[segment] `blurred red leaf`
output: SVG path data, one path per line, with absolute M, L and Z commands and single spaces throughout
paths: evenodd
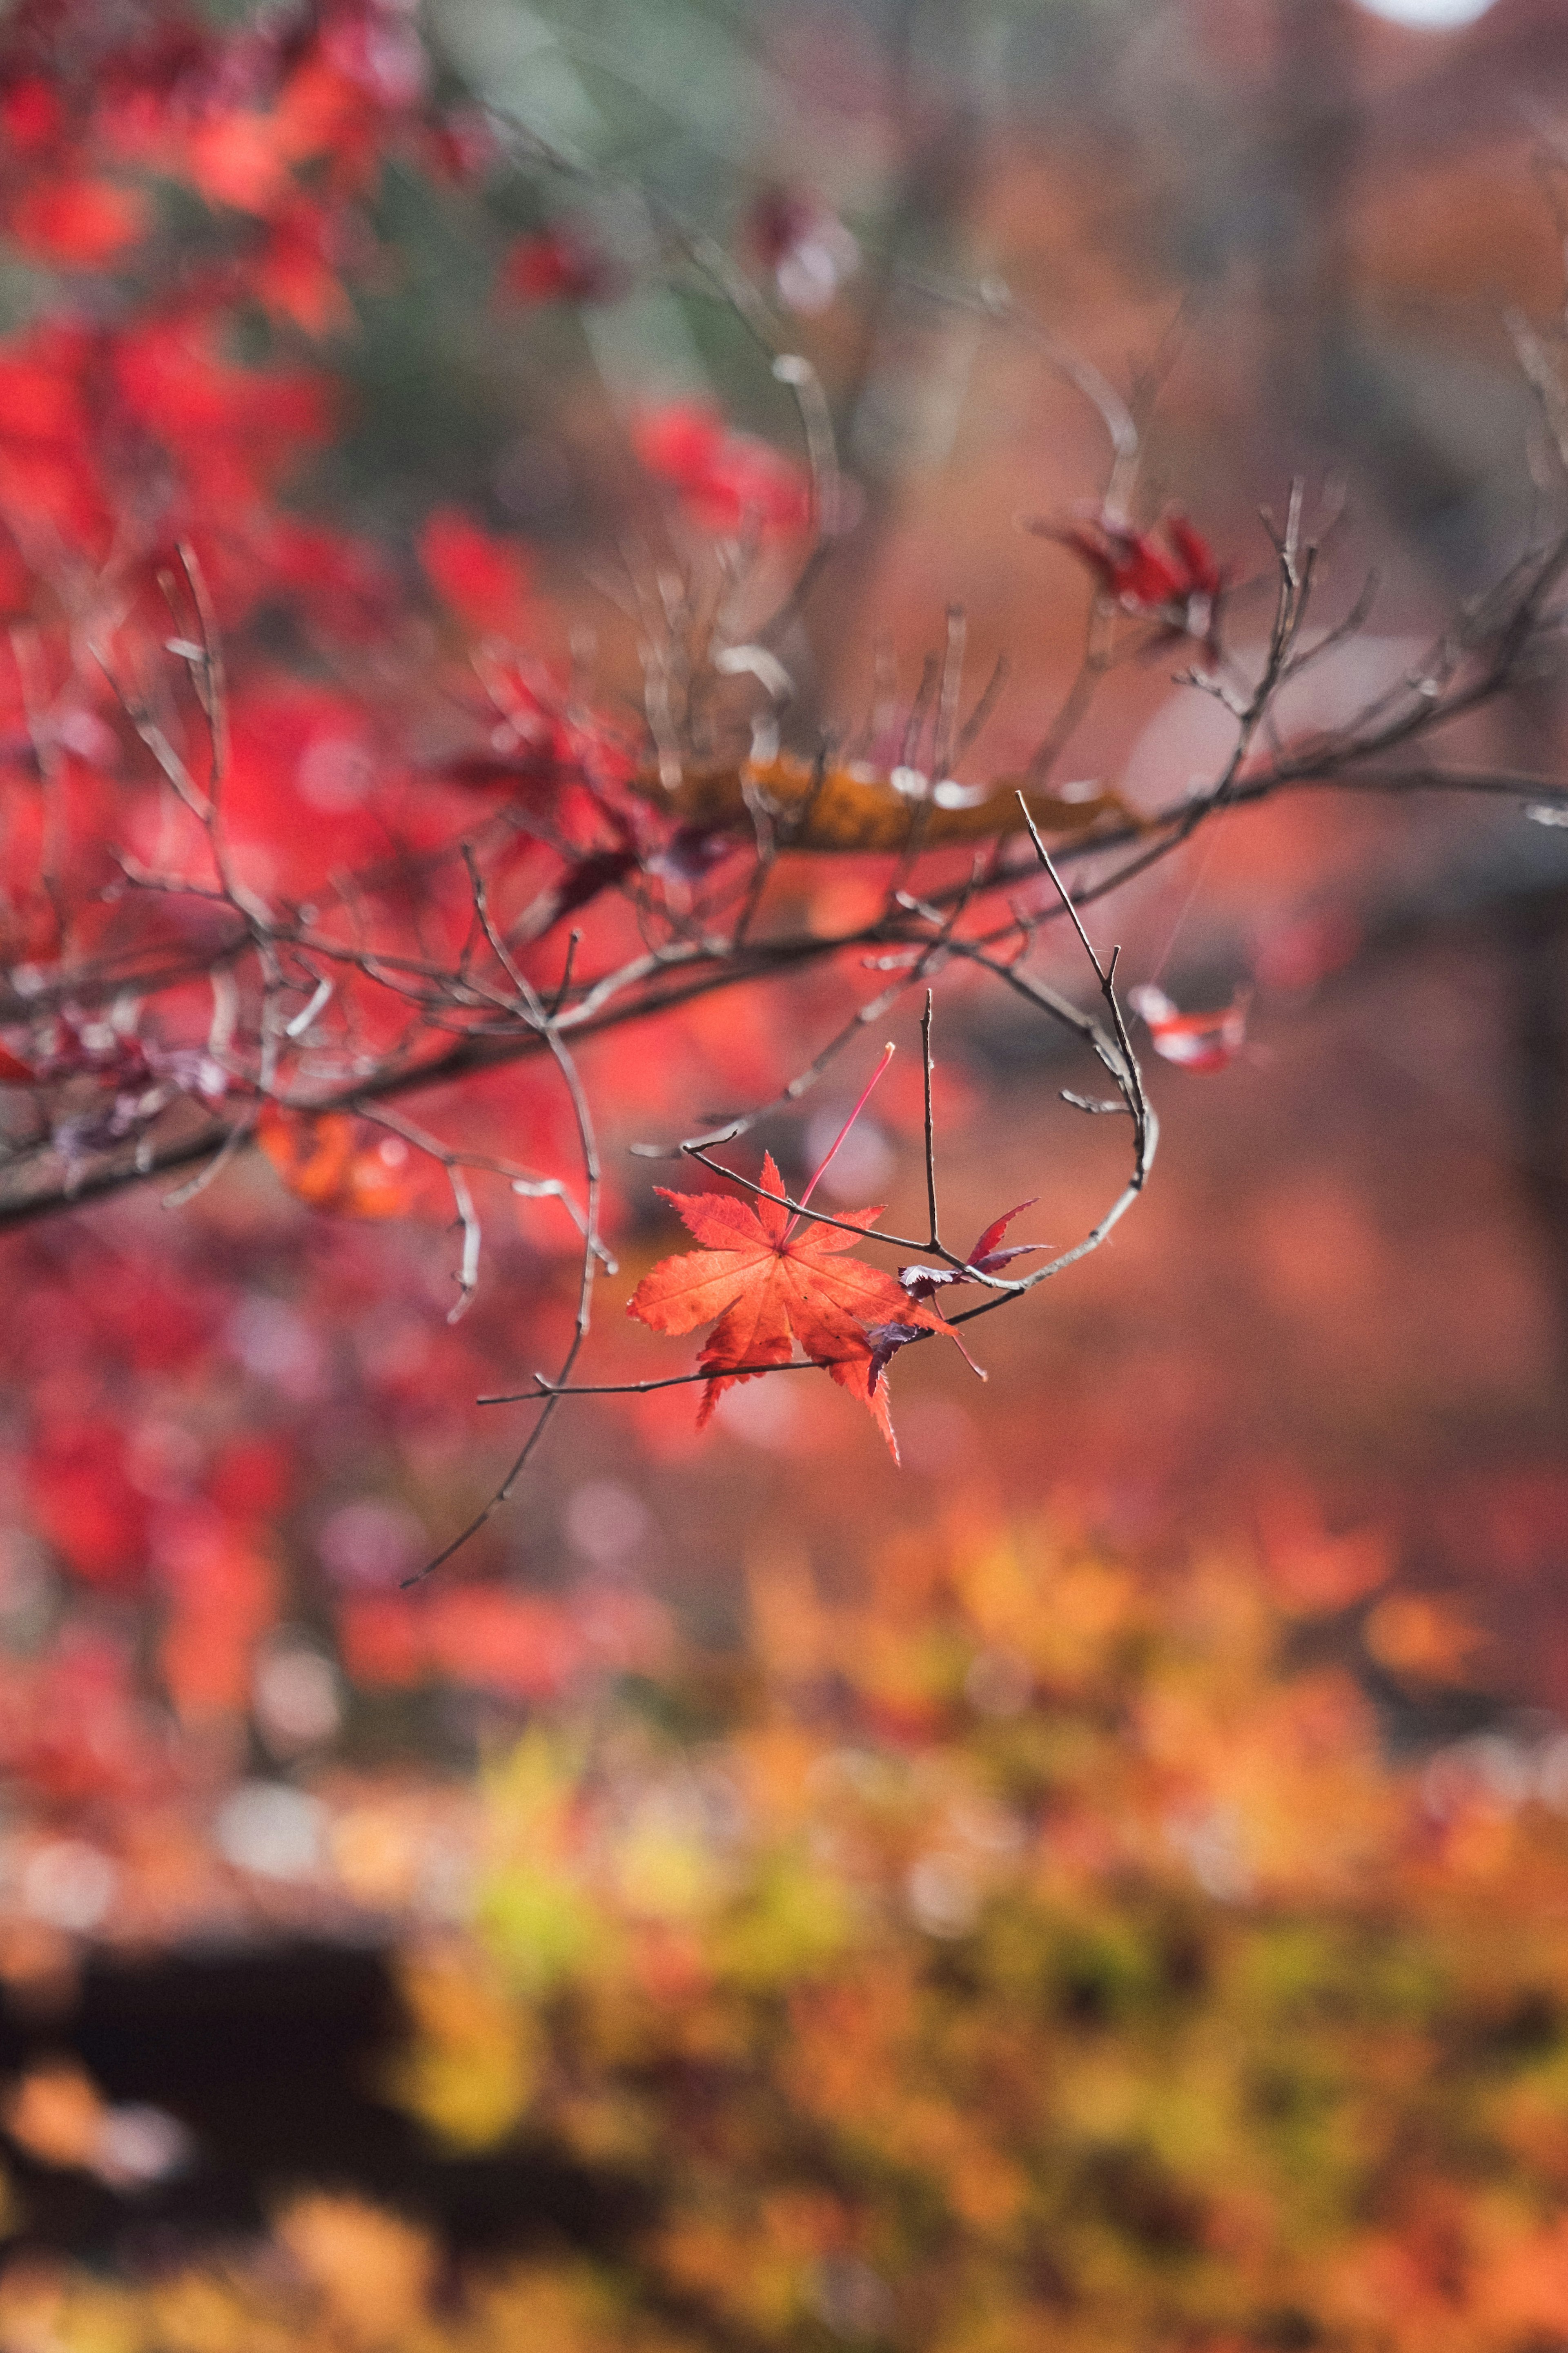
M 49 1799 L 66 1805 L 115 1799 L 144 1799 L 167 1769 L 167 1760 L 140 1714 L 132 1662 L 124 1646 L 97 1632 L 68 1625 L 47 1657 L 25 1669 L 10 1659 L 0 1665 L 0 1756 L 8 1770 Z
M 212 441 L 247 446 L 258 455 L 324 437 L 331 424 L 331 402 L 322 378 L 305 371 L 260 371 L 233 365 L 219 355 L 215 338 L 199 325 L 157 321 L 120 337 L 115 353 L 115 376 L 131 415 L 166 442 L 174 441 L 187 457 L 205 456 Z
M 82 177 L 39 183 L 26 188 L 10 211 L 7 227 L 12 238 L 24 248 L 60 267 L 95 269 L 105 266 L 142 235 L 149 216 L 146 200 L 133 190 L 103 181 Z
M 27 1475 L 29 1503 L 35 1524 L 79 1577 L 100 1587 L 122 1588 L 138 1580 L 146 1564 L 147 1503 L 132 1483 L 127 1471 L 125 1432 L 112 1420 L 85 1419 L 47 1428 L 29 1461 Z
M 445 602 L 470 630 L 518 641 L 530 636 L 533 616 L 527 560 L 519 545 L 484 531 L 457 508 L 442 508 L 431 512 L 420 535 L 419 554 L 425 572 Z
M 289 1451 L 278 1441 L 258 1439 L 237 1441 L 225 1451 L 205 1483 L 209 1500 L 224 1514 L 247 1518 L 265 1518 L 277 1511 L 286 1498 L 293 1480 Z
M 1038 522 L 1029 527 L 1069 548 L 1094 575 L 1103 594 L 1130 614 L 1161 618 L 1173 632 L 1208 640 L 1212 637 L 1224 581 L 1222 572 L 1207 543 L 1181 513 L 1173 511 L 1163 521 L 1168 546 L 1162 546 L 1152 532 L 1138 530 L 1118 515 L 1103 510 L 1080 523 L 1064 526 Z
M 33 157 L 58 139 L 66 121 L 65 106 L 58 92 L 50 82 L 37 75 L 26 75 L 16 80 L 0 94 L 0 140 L 15 155 Z
M 1272 1585 L 1286 1608 L 1305 1612 L 1341 1610 L 1361 1600 L 1390 1577 L 1394 1566 L 1394 1546 L 1386 1531 L 1368 1525 L 1337 1536 L 1329 1533 L 1311 1493 L 1287 1472 L 1273 1475 L 1258 1497 L 1257 1514 L 1266 1566 Z
M 1147 986 L 1130 990 L 1128 1002 L 1148 1025 L 1156 1052 L 1164 1059 L 1194 1072 L 1209 1073 L 1226 1068 L 1245 1043 L 1249 992 L 1240 991 L 1230 1006 L 1210 1011 L 1182 1013 L 1173 1001 L 1156 987 Z
M 268 215 L 291 183 L 277 122 L 272 116 L 236 109 L 216 115 L 194 132 L 186 147 L 185 166 L 191 179 L 208 201 L 260 216 Z
M 500 281 L 503 291 L 528 304 L 564 300 L 588 301 L 610 300 L 621 290 L 625 276 L 609 258 L 582 233 L 563 224 L 516 240 L 503 263 Z
M 676 402 L 646 413 L 633 427 L 633 443 L 640 461 L 651 474 L 678 491 L 694 522 L 705 529 L 731 535 L 748 529 L 765 532 L 799 530 L 809 521 L 810 499 L 801 471 L 763 440 L 729 431 L 718 412 L 699 402 Z
M 333 220 L 321 205 L 302 197 L 288 206 L 274 221 L 254 271 L 254 285 L 258 299 L 272 314 L 292 322 L 309 335 L 318 336 L 351 327 L 354 312 L 342 286 L 333 249 Z
M 254 1648 L 276 1620 L 279 1596 L 278 1571 L 248 1534 L 205 1508 L 173 1516 L 173 1524 L 161 1533 L 162 1575 L 170 1607 L 159 1652 L 163 1679 L 181 1715 L 195 1718 L 242 1714 L 248 1701 Z
M 536 1596 L 468 1586 L 447 1590 L 352 1600 L 342 1607 L 338 1625 L 345 1662 L 354 1680 L 370 1686 L 405 1688 L 437 1677 L 515 1699 L 537 1698 L 557 1692 L 586 1655 L 584 1636 L 569 1610 Z
M 89 416 L 81 390 L 82 367 L 91 345 L 89 337 L 68 330 L 46 328 L 13 341 L 0 360 L 0 437 L 6 440 L 70 448 L 84 443 L 89 430 Z

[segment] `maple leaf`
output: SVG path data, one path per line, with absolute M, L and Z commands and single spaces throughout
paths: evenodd
M 968 1282 L 973 1271 L 986 1275 L 996 1273 L 1016 1257 L 1033 1253 L 1045 1245 L 1004 1244 L 1004 1238 L 1011 1223 L 1024 1209 L 1036 1206 L 1038 1197 L 1032 1197 L 1005 1212 L 987 1225 L 976 1241 L 963 1266 L 906 1266 L 900 1270 L 899 1282 L 912 1299 L 927 1299 L 936 1288 Z
M 710 1372 L 698 1420 L 704 1427 L 723 1390 L 767 1367 L 791 1362 L 795 1341 L 842 1387 L 863 1398 L 898 1460 L 884 1385 L 871 1386 L 872 1345 L 866 1328 L 896 1318 L 922 1331 L 945 1332 L 945 1321 L 924 1303 L 911 1302 L 890 1274 L 845 1255 L 881 1213 L 879 1206 L 848 1214 L 838 1225 L 805 1225 L 775 1200 L 759 1198 L 754 1204 L 718 1191 L 689 1195 L 658 1187 L 704 1249 L 663 1260 L 639 1282 L 627 1312 L 661 1333 L 675 1335 L 714 1324 L 699 1360 Z M 771 1154 L 763 1160 L 763 1192 L 777 1195 L 784 1189 Z

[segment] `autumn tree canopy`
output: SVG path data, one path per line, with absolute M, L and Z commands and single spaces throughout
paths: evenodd
M 763 185 L 715 224 L 492 100 L 405 9 L 354 1 L 221 31 L 163 5 L 113 16 L 61 4 L 14 10 L 5 25 L 5 233 L 36 278 L 0 362 L 5 623 L 4 1201 L 12 1225 L 145 1183 L 185 1202 L 258 1151 L 295 1197 L 330 1218 L 456 1219 L 454 1319 L 486 1282 L 486 1229 L 517 1215 L 533 1250 L 578 1251 L 576 1317 L 552 1368 L 520 1391 L 541 1431 L 563 1391 L 740 1379 L 815 1360 L 887 1418 L 887 1370 L 897 1350 L 949 1327 L 932 1302 L 954 1280 L 990 1290 L 956 1321 L 1016 1302 L 1096 1247 L 1144 1187 L 1157 1135 L 1129 1021 L 1141 1013 L 1152 1049 L 1191 1070 L 1222 1068 L 1245 1034 L 1245 1006 L 1181 1009 L 1155 986 L 1119 996 L 1108 933 L 1116 892 L 1237 808 L 1302 787 L 1503 795 L 1554 819 L 1557 786 L 1442 760 L 1455 723 L 1495 702 L 1546 658 L 1568 543 L 1546 524 L 1386 691 L 1293 730 L 1289 690 L 1363 626 L 1374 585 L 1331 585 L 1334 511 L 1317 486 L 1286 482 L 1252 549 L 1218 551 L 1177 498 L 1156 499 L 1141 478 L 1148 388 L 1128 399 L 994 280 L 918 289 L 1018 345 L 1089 411 L 1106 453 L 1074 513 L 1012 515 L 1081 566 L 1087 636 L 1078 677 L 1015 768 L 991 756 L 1007 664 L 966 681 L 966 616 L 954 607 L 918 685 L 882 677 L 864 718 L 812 708 L 812 595 L 855 538 L 857 489 L 838 452 L 832 378 L 813 349 L 860 257 L 854 237 L 810 195 Z M 604 624 L 565 623 L 492 496 L 356 517 L 339 459 L 374 427 L 353 370 L 356 324 L 412 266 L 393 219 L 415 217 L 427 268 L 462 244 L 493 318 L 565 323 L 671 284 L 734 326 L 782 406 L 774 440 L 660 389 L 590 418 L 581 448 L 598 470 L 583 548 Z M 742 1315 L 717 1265 L 700 1317 L 645 1278 L 633 1314 L 671 1334 L 718 1317 L 696 1375 L 582 1354 L 616 1238 L 647 1174 L 600 1146 L 605 1105 L 755 1193 L 750 1130 L 902 1018 L 924 1129 L 930 1219 L 901 1274 L 877 1271 L 764 1161 L 762 1211 L 795 1297 L 788 1321 Z M 955 980 L 1004 988 L 1083 1050 L 1068 1105 L 1117 1117 L 1130 1152 L 1093 1228 L 1031 1265 L 954 1253 L 938 1231 L 942 1110 L 910 1010 Z M 1149 806 L 1064 773 L 1085 716 L 1141 663 L 1229 714 L 1229 754 Z M 1041 952 L 1082 914 L 1094 924 L 1071 992 Z M 826 913 L 814 876 L 849 860 L 861 887 L 851 921 Z M 722 1192 L 681 1208 L 700 1235 L 754 1214 Z M 682 1067 L 706 1072 L 708 1124 L 681 1143 Z M 772 983 L 793 997 L 799 1062 L 778 1056 Z M 1525 362 L 1555 418 L 1551 353 L 1532 340 Z M 1270 615 L 1262 637 L 1237 637 L 1237 598 Z

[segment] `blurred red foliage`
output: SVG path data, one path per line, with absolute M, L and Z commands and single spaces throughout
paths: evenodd
M 209 588 L 227 660 L 225 818 L 238 886 L 321 911 L 346 951 L 364 903 L 393 913 L 408 961 L 459 965 L 475 913 L 455 845 L 488 827 L 500 920 L 531 987 L 557 986 L 568 926 L 624 952 L 643 946 L 629 879 L 723 877 L 732 838 L 698 812 L 676 822 L 626 789 L 640 754 L 552 656 L 544 558 L 486 512 L 438 497 L 381 536 L 310 497 L 310 472 L 353 430 L 357 394 L 338 346 L 385 267 L 374 197 L 392 167 L 460 199 L 494 173 L 504 132 L 432 76 L 416 22 L 395 0 L 338 0 L 223 27 L 170 1 L 121 16 L 78 0 L 23 0 L 0 26 L 0 227 L 58 270 L 0 350 L 0 959 L 13 977 L 0 1052 L 7 1133 L 37 1134 L 74 1184 L 106 1149 L 132 1150 L 155 1112 L 247 1103 L 226 1047 L 221 975 L 233 944 L 212 901 L 209 843 L 148 755 L 147 727 L 170 728 L 194 758 L 195 713 L 153 669 L 196 628 L 180 546 Z M 481 1307 L 429 1371 L 429 1262 L 397 1255 L 396 1223 L 424 1222 L 427 1250 L 455 1206 L 440 1169 L 384 1128 L 286 1100 L 253 1108 L 255 1154 L 182 1229 L 138 1222 L 12 1243 L 13 1345 L 24 1395 L 6 1430 L 21 1521 L 55 1567 L 97 1597 L 148 1595 L 162 1629 L 147 1653 L 180 1710 L 245 1713 L 244 1672 L 274 1616 L 307 1607 L 312 1537 L 276 1528 L 333 1459 L 325 1429 L 386 1415 L 393 1444 L 442 1463 L 479 1444 L 465 1398 L 517 1377 L 517 1311 Z M 676 1099 L 760 1100 L 816 1048 L 822 1000 L 804 980 L 790 1007 L 699 998 L 664 1024 L 657 1054 L 608 1037 L 592 1050 L 626 1134 L 663 1125 Z M 570 1109 L 550 1074 L 520 1063 L 503 1080 L 471 1080 L 453 1116 L 490 1159 L 539 1171 L 544 1193 L 519 1197 L 499 1168 L 474 1178 L 521 1308 L 543 1331 L 567 1321 L 550 1240 L 570 1230 L 552 1186 L 575 1150 Z M 631 433 L 645 470 L 701 533 L 789 540 L 810 518 L 802 470 L 700 399 L 646 407 Z M 1177 512 L 1149 531 L 1101 512 L 1060 533 L 1126 611 L 1203 636 L 1224 582 L 1209 546 Z M 323 1610 L 355 1651 L 437 1677 L 505 1655 L 509 1689 L 552 1683 L 506 1614 L 421 1612 L 332 1589 Z M 341 965 L 329 1007 L 289 1000 L 288 1017 L 345 1073 L 401 1049 L 410 997 Z M 595 248 L 571 222 L 523 241 L 490 224 L 493 279 L 514 294 L 592 298 Z M 741 224 L 744 249 L 774 273 L 845 242 L 814 197 L 766 190 Z M 1306 991 L 1353 953 L 1355 923 L 1333 908 L 1265 938 L 1257 957 L 1265 987 Z M 1156 1047 L 1190 1068 L 1219 1069 L 1240 1045 L 1241 1004 L 1207 1015 L 1155 1014 Z M 900 1294 L 889 1277 L 856 1377 L 881 1368 L 921 1321 L 919 1269 Z M 868 886 L 844 871 L 790 884 L 829 930 Z M 1291 1216 L 1279 1281 L 1318 1285 L 1310 1218 Z M 409 1480 L 426 1542 L 458 1481 L 424 1465 Z M 921 1105 L 896 1073 L 883 1099 L 890 1128 L 918 1136 Z M 624 1163 L 605 1180 L 605 1226 L 624 1223 Z M 333 1213 L 324 1234 L 301 1241 L 296 1207 Z M 171 963 L 193 975 L 153 999 L 142 987 Z M 364 1445 L 366 1492 L 397 1483 Z M 645 1284 L 654 1251 L 638 1233 L 626 1253 Z M 846 771 L 836 789 L 898 803 Z M 139 881 L 153 867 L 180 887 L 153 898 Z M 121 976 L 79 1003 L 75 976 Z M 1057 1405 L 1081 1438 L 1092 1402 Z M 420 1565 L 388 1540 L 388 1578 Z
M 624 290 L 624 274 L 619 265 L 583 230 L 562 224 L 515 242 L 504 264 L 500 281 L 506 292 L 525 302 L 605 301 Z
M 800 531 L 809 520 L 809 494 L 797 470 L 764 443 L 751 436 L 732 432 L 715 410 L 698 402 L 677 401 L 646 413 L 633 431 L 637 455 L 651 475 L 672 487 L 696 522 L 713 533 Z

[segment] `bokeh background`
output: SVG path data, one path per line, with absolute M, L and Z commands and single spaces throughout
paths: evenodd
M 739 1388 L 700 1438 L 689 1395 L 575 1405 L 505 1514 L 427 1587 L 401 1588 L 505 1469 L 515 1429 L 472 1398 L 528 1377 L 569 1312 L 575 1271 L 532 1207 L 492 1243 L 472 1314 L 449 1329 L 451 1241 L 437 1211 L 381 1223 L 311 1209 L 258 1153 L 174 1216 L 148 1190 L 8 1233 L 0 1616 L 0 2059 L 5 2070 L 0 2346 L 658 2348 L 1547 2348 L 1568 2341 L 1568 844 L 1519 807 L 1320 791 L 1226 817 L 1095 915 L 1097 937 L 1189 1008 L 1250 991 L 1246 1047 L 1218 1072 L 1150 1064 L 1165 1136 L 1155 1184 L 1110 1245 L 984 1334 L 987 1385 L 932 1348 L 898 1364 L 899 1471 L 845 1398 L 812 1379 Z M 1568 48 L 1552 0 L 1502 0 L 1460 22 L 1322 0 L 896 0 L 867 6 L 342 0 L 286 34 L 448 140 L 363 174 L 350 229 L 287 281 L 272 344 L 345 387 L 335 427 L 288 481 L 289 510 L 405 565 L 437 510 L 527 551 L 531 653 L 580 660 L 606 704 L 636 698 L 635 634 L 605 583 L 658 510 L 626 429 L 640 406 L 700 399 L 795 459 L 791 406 L 731 308 L 649 263 L 664 206 L 736 256 L 819 367 L 838 425 L 853 514 L 785 644 L 800 728 L 856 724 L 881 674 L 908 694 L 960 603 L 975 673 L 1011 665 L 975 772 L 1017 768 L 1074 678 L 1090 587 L 1068 549 L 1017 527 L 1097 501 L 1107 473 L 1100 419 L 1036 348 L 964 298 L 993 280 L 1141 405 L 1142 513 L 1179 503 L 1226 565 L 1229 642 L 1244 655 L 1268 630 L 1268 547 L 1257 518 L 1300 475 L 1327 511 L 1324 621 L 1378 580 L 1364 628 L 1292 691 L 1294 724 L 1342 718 L 1391 684 L 1552 512 L 1551 463 L 1510 325 L 1561 314 Z M 1079 1074 L 999 999 L 954 985 L 937 1015 L 944 1215 L 964 1231 L 1020 1199 L 1054 1241 L 1087 1229 L 1114 1184 L 1115 1145 L 1058 1103 Z M 655 1368 L 619 1306 L 674 1234 L 626 1145 L 767 1094 L 817 1049 L 840 999 L 803 982 L 584 1057 L 607 1134 L 621 1271 L 595 1346 L 606 1378 Z M 1152 807 L 1223 762 L 1227 724 L 1159 652 L 1115 670 L 1065 765 Z M 24 210 L 47 175 L 12 117 L 0 325 L 114 316 L 121 283 Z M 900 1012 L 901 1060 L 833 1170 L 837 1200 L 921 1215 L 918 1063 Z M 5 90 L 80 43 L 78 96 L 162 11 L 15 4 L 0 19 Z M 1562 690 L 1545 666 L 1455 749 L 1545 778 L 1563 773 Z M 795 1180 L 820 1157 L 866 1075 L 851 1060 L 764 1139 Z M 875 905 L 887 865 L 817 860 L 788 886 L 825 926 Z M 153 168 L 166 274 L 202 248 L 199 203 Z M 314 692 L 325 673 L 285 596 L 265 649 Z M 510 160 L 485 110 L 544 139 L 573 168 Z M 481 1143 L 508 1108 L 496 1090 L 442 1110 Z M 268 747 L 293 791 L 317 738 Z M 283 40 L 236 10 L 201 37 Z

